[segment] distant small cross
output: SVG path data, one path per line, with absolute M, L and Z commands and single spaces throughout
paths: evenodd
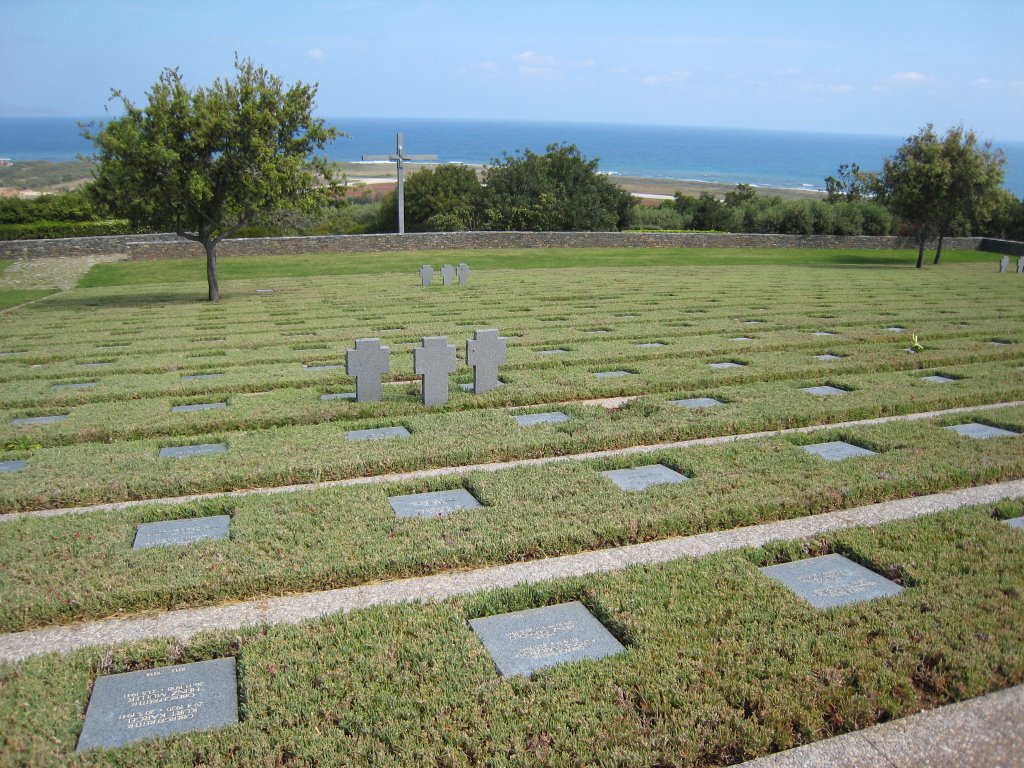
M 432 265 L 423 265 L 420 270 L 419 274 L 421 281 L 423 287 L 431 287 L 432 279 L 434 272 Z
M 1008 256 L 1003 256 L 1000 261 L 1000 267 L 999 271 L 1002 273 L 1008 271 L 1009 265 L 1010 260 Z
M 458 280 L 459 284 L 464 284 L 468 283 L 469 277 L 469 266 L 464 263 L 459 263 L 457 270 Z
M 1017 273 L 1024 273 L 1024 256 L 1019 256 L 1017 262 Z
M 443 264 L 441 270 L 443 285 L 447 286 L 451 285 L 455 274 L 455 270 L 451 264 Z
M 466 363 L 474 368 L 474 378 L 473 393 L 482 394 L 494 389 L 499 385 L 498 378 L 498 366 L 507 359 L 507 338 L 500 337 L 497 329 L 476 330 L 473 340 L 467 340 L 466 355 Z
M 441 405 L 447 402 L 449 397 L 449 388 L 448 375 L 456 371 L 456 348 L 448 342 L 447 337 L 440 336 L 423 337 L 422 346 L 414 349 L 414 372 L 422 377 L 423 402 L 425 406 Z
M 382 397 L 381 376 L 389 371 L 389 348 L 380 345 L 380 338 L 362 338 L 355 341 L 355 349 L 351 349 L 346 352 L 346 373 L 356 378 L 356 402 L 380 401 Z

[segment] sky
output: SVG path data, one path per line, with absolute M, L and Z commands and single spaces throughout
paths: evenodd
M 139 102 L 164 67 L 179 67 L 188 85 L 203 85 L 232 74 L 234 53 L 251 58 L 287 81 L 319 82 L 317 113 L 324 117 L 400 117 L 620 123 L 788 130 L 907 136 L 931 121 L 939 131 L 959 123 L 992 141 L 1024 141 L 1024 57 L 1019 36 L 1024 27 L 1022 0 L 879 0 L 749 1 L 646 0 L 642 3 L 599 0 L 429 0 L 302 0 L 295 2 L 200 0 L 0 0 L 0 116 L 99 116 L 113 87 Z

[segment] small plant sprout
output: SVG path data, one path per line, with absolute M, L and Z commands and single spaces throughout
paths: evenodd
M 918 353 L 924 350 L 924 348 L 919 341 L 918 335 L 914 334 L 911 340 L 911 349 L 914 353 Z

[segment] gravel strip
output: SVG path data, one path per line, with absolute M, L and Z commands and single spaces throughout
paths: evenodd
M 907 768 L 998 768 L 1024 765 L 1024 732 L 1020 727 L 1020 713 L 1024 711 L 1024 685 L 1015 687 L 959 703 L 945 706 L 744 763 L 741 768 Z
M 110 619 L 0 635 L 0 661 L 14 662 L 47 652 L 65 653 L 84 647 L 171 636 L 184 643 L 198 632 L 235 629 L 262 624 L 295 624 L 322 616 L 374 606 L 413 601 L 440 601 L 454 596 L 548 580 L 606 572 L 633 566 L 667 562 L 686 557 L 697 557 L 733 549 L 760 546 L 772 541 L 800 539 L 847 528 L 910 519 L 971 505 L 1024 497 L 1024 479 L 871 505 L 784 521 L 539 560 L 330 590 L 223 605 L 153 613 L 136 617 Z
M 956 408 L 944 410 L 891 416 L 872 419 L 695 439 L 568 455 L 449 467 L 283 486 L 106 503 L 79 507 L 59 508 L 0 514 L 0 523 L 12 521 L 22 517 L 45 517 L 101 511 L 113 511 L 151 504 L 178 504 L 207 499 L 256 495 L 266 495 L 370 484 L 390 483 L 438 476 L 458 476 L 477 471 L 495 472 L 522 466 L 535 466 L 566 461 L 584 461 L 622 455 L 643 454 L 669 449 L 677 449 L 718 444 L 791 434 L 808 433 L 824 430 L 875 425 L 903 421 L 915 421 L 962 413 L 984 411 L 1024 405 L 1024 401 L 1009 402 Z

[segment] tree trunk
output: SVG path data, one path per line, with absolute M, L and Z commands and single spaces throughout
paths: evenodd
M 917 262 L 915 267 L 919 269 L 923 267 L 926 240 L 923 236 L 918 238 L 919 248 L 918 257 Z
M 940 234 L 938 238 L 937 246 L 934 260 L 933 264 L 937 265 L 940 261 L 942 250 L 944 235 Z
M 209 301 L 215 302 L 219 300 L 219 289 L 216 272 L 216 249 L 218 242 L 217 240 L 206 240 L 203 243 L 207 258 L 207 274 L 209 290 Z

